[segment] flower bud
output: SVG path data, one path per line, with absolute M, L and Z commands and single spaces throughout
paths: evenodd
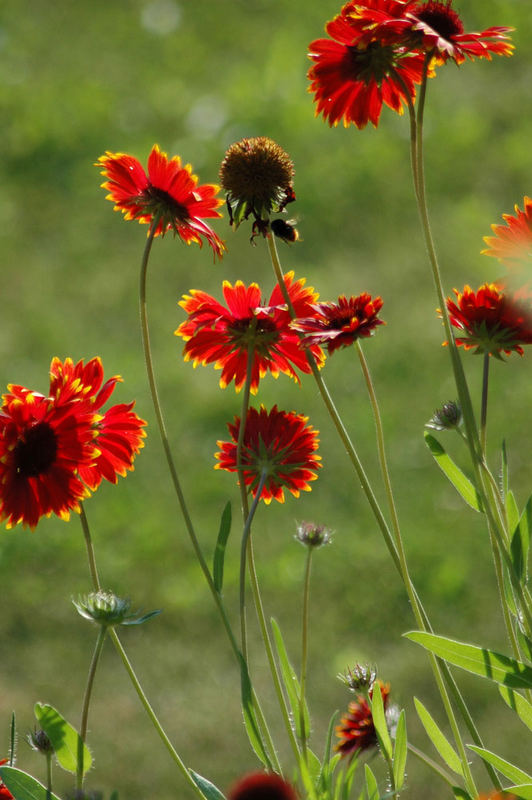
M 449 402 L 445 403 L 441 409 L 436 410 L 431 419 L 426 423 L 425 427 L 434 429 L 438 431 L 456 429 L 462 424 L 462 412 L 459 404 L 450 400 Z
M 53 753 L 54 751 L 53 745 L 45 731 L 41 729 L 34 729 L 34 731 L 27 734 L 27 740 L 32 749 L 46 755 Z
M 297 525 L 297 531 L 295 538 L 306 547 L 314 548 L 318 548 L 324 545 L 330 544 L 332 541 L 330 529 L 323 525 L 318 525 L 312 522 L 302 522 Z
M 369 693 L 371 690 L 376 679 L 377 673 L 376 668 L 365 665 L 356 664 L 352 669 L 348 668 L 345 674 L 340 673 L 338 677 L 351 691 Z
M 100 590 L 84 596 L 79 596 L 77 600 L 71 600 L 81 616 L 98 624 L 105 627 L 111 627 L 117 625 L 132 625 L 139 624 L 160 613 L 159 609 L 139 617 L 140 612 L 131 612 L 131 602 L 129 598 L 122 598 L 109 591 Z

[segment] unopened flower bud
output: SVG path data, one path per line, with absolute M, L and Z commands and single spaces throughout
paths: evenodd
M 456 429 L 462 424 L 462 412 L 459 404 L 455 402 L 450 401 L 445 403 L 441 409 L 436 410 L 431 419 L 426 423 L 425 427 L 439 431 Z
M 346 673 L 340 673 L 338 677 L 351 691 L 369 693 L 371 690 L 376 679 L 377 673 L 376 668 L 365 665 L 356 664 L 352 669 L 348 668 Z
M 318 548 L 332 542 L 331 531 L 330 529 L 323 525 L 318 525 L 312 522 L 302 522 L 297 525 L 297 531 L 295 538 L 305 546 L 312 548 Z
M 131 611 L 131 602 L 129 598 L 122 598 L 109 591 L 100 590 L 84 596 L 79 596 L 77 600 L 71 600 L 81 616 L 102 626 L 129 625 L 139 624 L 160 613 L 160 609 L 153 611 L 140 617 L 138 612 Z
M 32 749 L 46 755 L 54 752 L 54 748 L 48 736 L 44 730 L 40 729 L 36 729 L 32 732 L 28 733 L 27 740 Z

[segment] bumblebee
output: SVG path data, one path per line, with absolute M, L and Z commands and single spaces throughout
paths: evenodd
M 293 243 L 299 240 L 299 233 L 295 226 L 295 220 L 291 220 L 285 221 L 282 217 L 274 220 L 270 222 L 271 229 L 275 236 L 288 243 Z

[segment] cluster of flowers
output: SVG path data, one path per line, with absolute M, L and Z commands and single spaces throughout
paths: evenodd
M 99 358 L 93 358 L 87 364 L 54 358 L 50 367 L 50 388 L 47 396 L 18 385 L 9 385 L 0 409 L 0 518 L 9 528 L 19 523 L 34 529 L 41 517 L 53 514 L 68 520 L 71 511 L 80 511 L 80 502 L 97 489 L 103 479 L 114 483 L 129 470 L 133 469 L 133 459 L 143 445 L 145 422 L 132 411 L 134 403 L 115 405 L 105 411 L 101 410 L 121 378 L 115 375 L 104 383 L 103 368 Z

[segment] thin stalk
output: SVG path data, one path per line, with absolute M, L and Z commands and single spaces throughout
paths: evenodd
M 260 478 L 259 485 L 250 510 L 247 514 L 243 530 L 241 544 L 240 567 L 240 608 L 242 643 L 243 654 L 247 652 L 246 639 L 245 604 L 245 581 L 247 558 L 250 540 L 252 522 L 255 514 L 266 479 L 266 472 L 263 471 Z M 243 511 L 246 510 L 248 505 L 246 496 L 245 510 L 243 506 Z M 243 484 L 243 474 L 241 479 Z
M 305 700 L 308 659 L 308 643 L 309 633 L 310 581 L 313 550 L 313 546 L 308 546 L 306 559 L 303 592 L 302 627 L 301 654 L 300 689 L 299 706 L 299 718 L 301 734 L 300 737 L 303 759 L 308 763 L 307 743 L 307 738 L 305 730 Z
M 483 370 L 482 393 L 481 405 L 480 424 L 480 439 L 482 451 L 484 455 L 484 460 L 486 456 L 487 417 L 488 395 L 490 355 L 485 352 L 483 362 Z
M 204 800 L 207 800 L 204 794 L 195 783 L 191 775 L 167 736 L 149 702 L 114 628 L 110 628 L 109 634 L 121 659 L 138 696 L 151 721 L 168 752 L 182 774 L 186 782 L 196 795 Z
M 46 796 L 47 800 L 51 797 L 53 792 L 52 775 L 52 753 L 47 752 L 45 755 L 46 759 Z
M 455 779 L 435 761 L 423 752 L 410 743 L 408 743 L 407 746 L 408 750 L 427 766 L 435 772 L 440 777 L 448 783 L 452 787 L 456 785 Z
M 89 669 L 87 681 L 83 701 L 80 731 L 78 742 L 77 763 L 76 786 L 77 790 L 81 791 L 83 783 L 84 771 L 84 746 L 86 739 L 88 723 L 88 716 L 93 686 L 97 668 L 103 648 L 107 628 L 103 625 L 100 627 Z
M 245 594 L 245 586 L 246 564 L 247 544 L 251 527 L 251 523 L 256 509 L 256 505 L 251 516 L 249 511 L 248 498 L 242 459 L 242 454 L 249 404 L 252 376 L 252 368 L 254 352 L 256 317 L 253 317 L 248 344 L 245 385 L 243 390 L 241 414 L 237 443 L 236 460 L 238 478 L 241 500 L 241 507 L 244 524 L 244 530 L 242 538 L 240 566 L 240 590 L 239 605 L 241 632 L 241 648 L 243 656 L 246 661 L 248 657 L 247 644 Z M 256 494 L 257 503 L 263 488 Z

